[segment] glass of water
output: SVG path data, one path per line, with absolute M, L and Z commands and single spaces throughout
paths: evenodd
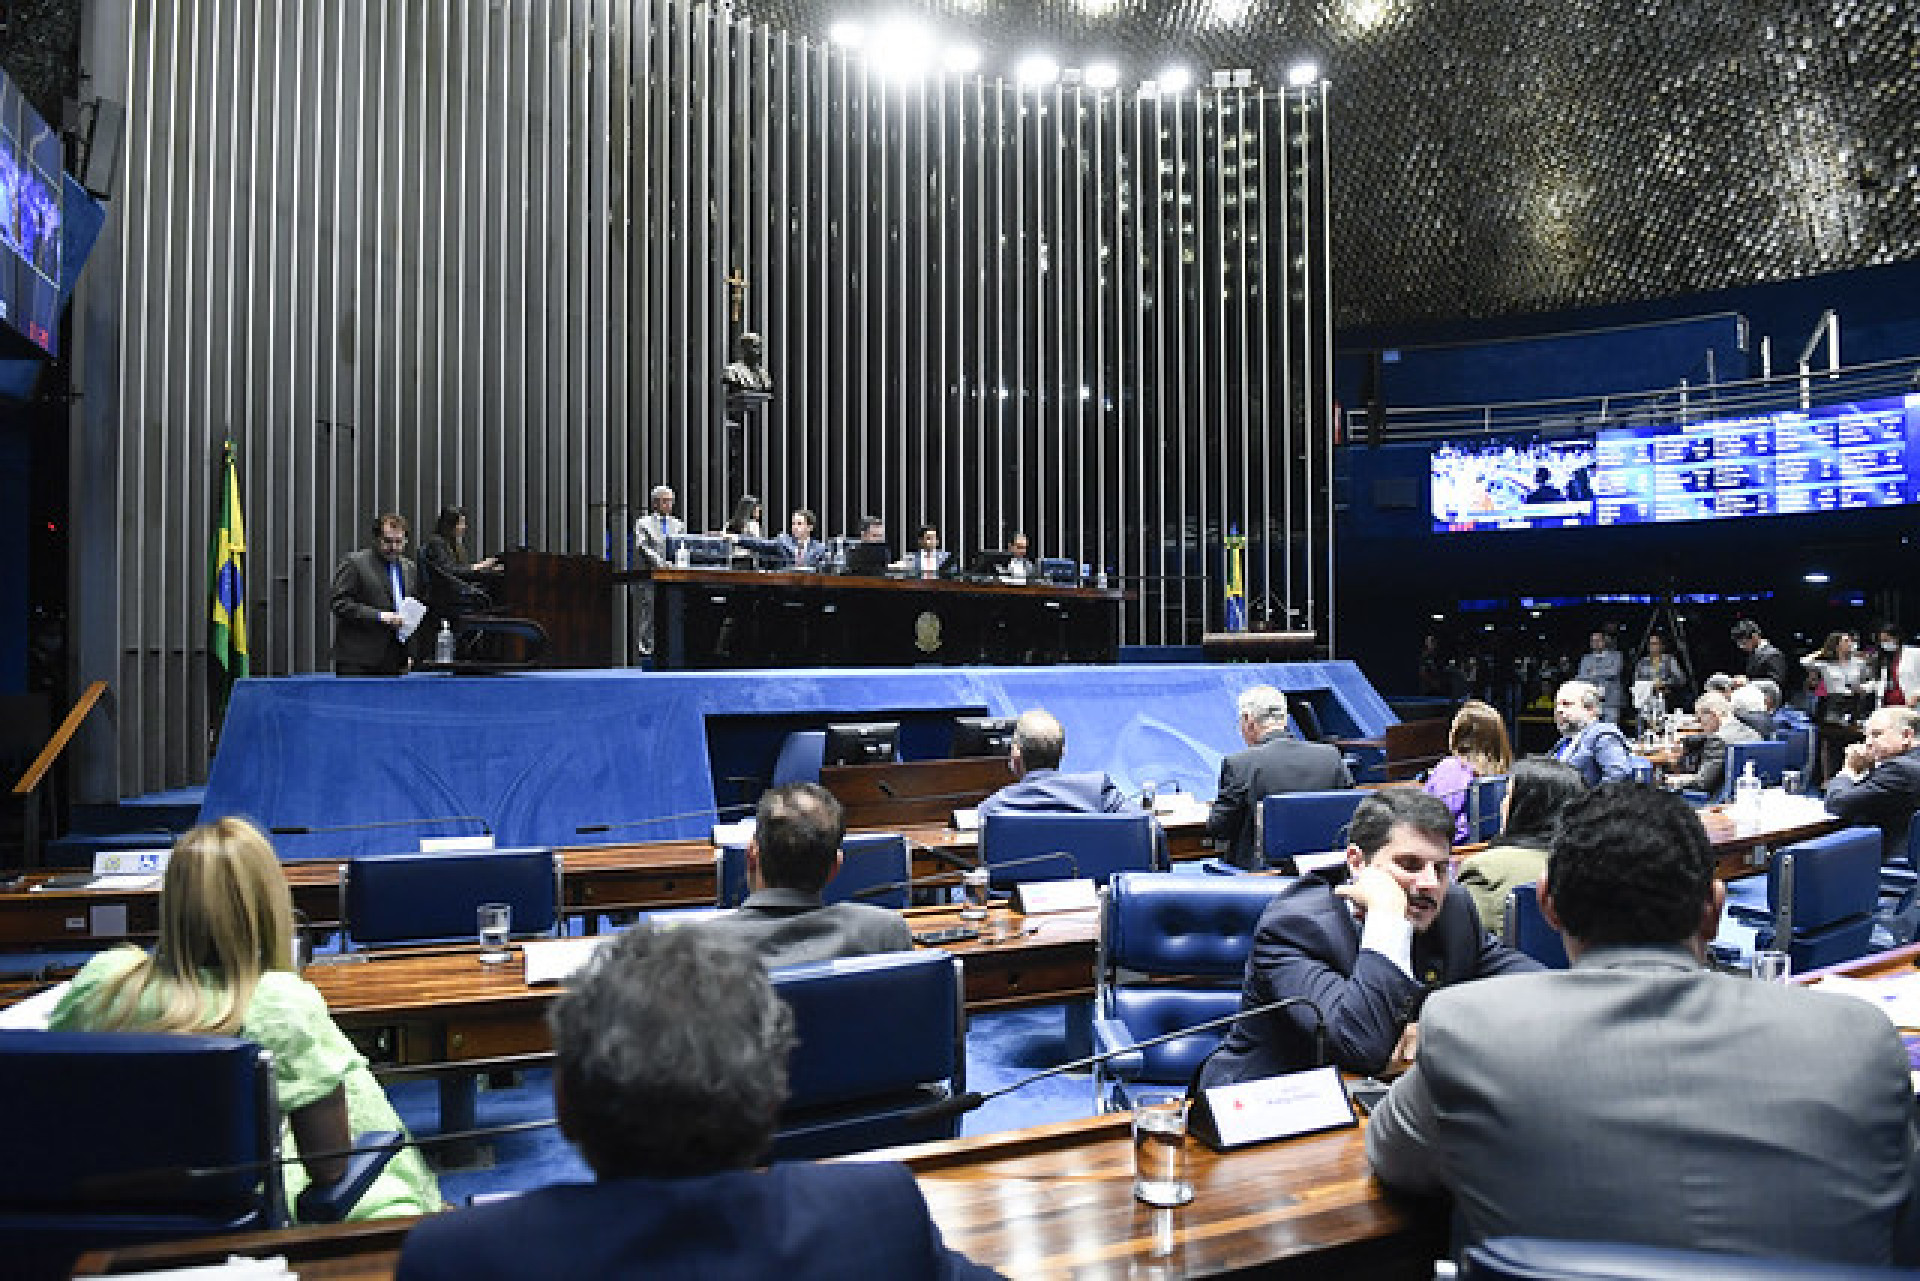
M 1802 772 L 1797 770 L 1785 770 L 1782 774 L 1782 790 L 1785 795 L 1797 795 L 1801 793 L 1802 785 Z
M 990 871 L 982 867 L 968 870 L 963 876 L 962 883 L 964 902 L 960 915 L 964 920 L 977 921 L 985 919 L 988 914 L 990 883 Z
M 504 964 L 511 957 L 507 946 L 511 928 L 511 905 L 503 903 L 480 904 L 477 909 L 477 923 L 480 946 L 480 961 L 486 965 Z
M 1782 950 L 1758 950 L 1752 955 L 1751 974 L 1754 979 L 1765 982 L 1786 983 L 1792 975 L 1790 953 Z
M 1140 1201 L 1153 1206 L 1177 1206 L 1189 1203 L 1196 1195 L 1188 1177 L 1186 1141 L 1188 1103 L 1183 1097 L 1141 1104 L 1132 1112 L 1132 1133 L 1135 1163 L 1134 1196 Z

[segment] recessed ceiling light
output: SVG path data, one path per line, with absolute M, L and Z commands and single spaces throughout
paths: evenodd
M 865 41 L 866 31 L 862 24 L 852 21 L 842 21 L 832 24 L 829 30 L 829 39 L 831 43 L 850 48 L 861 48 Z
M 1155 77 L 1159 92 L 1163 95 L 1182 93 L 1192 86 L 1192 74 L 1189 69 L 1179 66 L 1164 68 Z
M 1060 70 L 1057 59 L 1042 52 L 1025 56 L 1016 67 L 1016 79 L 1023 85 L 1044 85 L 1053 83 L 1058 79 Z
M 1291 66 L 1287 73 L 1287 81 L 1290 87 L 1303 88 L 1314 84 L 1320 79 L 1320 72 L 1317 64 L 1311 61 L 1302 61 Z
M 1097 89 L 1107 89 L 1115 86 L 1119 79 L 1119 68 L 1112 62 L 1101 61 L 1090 64 L 1085 70 L 1085 81 L 1088 86 Z

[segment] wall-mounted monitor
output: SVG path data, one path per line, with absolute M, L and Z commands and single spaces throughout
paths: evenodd
M 47 355 L 56 355 L 62 276 L 63 153 L 60 138 L 26 101 L 10 78 L 0 71 L 0 319 Z
M 1505 438 L 1436 445 L 1430 459 L 1432 521 L 1435 531 L 1630 525 L 1853 510 L 1920 502 L 1920 393 L 1897 397 L 1693 423 L 1612 429 L 1575 439 Z
M 950 754 L 954 758 L 979 757 L 1005 757 L 1010 755 L 1016 722 L 1014 718 L 972 717 L 956 717 Z
M 896 760 L 900 726 L 897 721 L 831 723 L 825 726 L 823 765 L 832 766 L 886 763 Z

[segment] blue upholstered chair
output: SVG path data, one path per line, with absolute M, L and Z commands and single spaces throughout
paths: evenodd
M 798 782 L 818 783 L 823 765 L 826 734 L 823 730 L 792 731 L 784 739 L 774 767 L 769 786 L 779 787 Z
M 82 1251 L 290 1225 L 279 1164 L 282 1124 L 269 1055 L 252 1041 L 235 1038 L 131 1033 L 0 1031 L 0 1095 L 20 1105 L 0 1133 L 0 1240 L 6 1243 L 0 1269 L 12 1278 L 65 1277 Z M 326 1222 L 341 1219 L 402 1144 L 398 1131 L 357 1136 L 347 1175 L 338 1182 L 309 1188 L 298 1200 L 300 1222 Z
M 870 887 L 900 883 L 911 880 L 910 852 L 905 838 L 897 834 L 862 834 L 845 836 L 842 846 L 843 860 L 839 870 L 822 890 L 823 901 L 830 903 L 854 900 L 885 907 L 904 908 L 910 896 L 906 887 L 873 894 L 860 894 Z M 725 846 L 720 850 L 719 904 L 724 907 L 738 907 L 749 894 L 745 846 Z
M 1879 902 L 1881 835 L 1876 828 L 1853 827 L 1786 847 L 1774 853 L 1767 874 L 1767 906 L 1765 915 L 1734 907 L 1733 915 L 1757 926 L 1754 947 L 1787 949 L 1796 973 L 1861 957 L 1870 950 L 1874 914 Z
M 772 1159 L 812 1159 L 958 1135 L 959 1114 L 929 1121 L 912 1117 L 912 1112 L 966 1089 L 964 988 L 958 961 L 941 951 L 925 951 L 846 959 L 776 969 L 771 976 L 776 991 L 794 1012 L 796 1043 L 789 1061 L 789 1095 L 770 1154 Z
M 1811 725 L 1791 727 L 1777 733 L 1776 739 L 1784 744 L 1784 770 L 1798 771 L 1801 775 L 1803 790 L 1812 776 L 1812 757 L 1814 734 Z
M 343 948 L 453 940 L 470 941 L 476 939 L 476 908 L 483 903 L 506 903 L 512 907 L 512 930 L 515 937 L 560 933 L 562 897 L 560 857 L 550 848 L 395 854 L 354 857 L 341 864 L 341 915 Z
M 1789 765 L 1788 743 L 1776 740 L 1763 740 L 1757 742 L 1728 744 L 1725 779 L 1717 800 L 1723 801 L 1732 797 L 1734 783 L 1743 773 L 1747 762 L 1753 763 L 1756 775 L 1765 787 L 1781 787 L 1783 772 L 1788 768 L 1799 768 Z
M 1295 855 L 1344 851 L 1349 842 L 1347 831 L 1356 807 L 1371 793 L 1363 788 L 1286 793 L 1262 798 L 1257 819 L 1257 843 L 1268 866 L 1291 866 Z
M 1509 776 L 1503 774 L 1477 777 L 1470 784 L 1467 798 L 1468 842 L 1491 842 L 1501 830 L 1501 808 L 1508 790 Z
M 1115 872 L 1164 870 L 1156 820 L 1144 811 L 1092 814 L 1035 813 L 995 813 L 984 819 L 981 835 L 981 851 L 995 889 L 1005 890 L 1020 882 L 1088 877 L 1103 885 Z M 1005 865 L 1020 859 L 1040 860 L 1009 867 Z M 1065 858 L 1045 859 L 1051 854 L 1064 854 Z
M 1570 964 L 1562 936 L 1548 922 L 1540 907 L 1536 883 L 1521 883 L 1509 892 L 1502 940 L 1510 947 L 1522 952 L 1551 969 L 1568 969 Z
M 1157 1035 L 1233 1013 L 1240 1007 L 1243 974 L 1262 913 L 1289 879 L 1272 876 L 1211 877 L 1123 874 L 1114 876 L 1102 896 L 1094 1039 L 1095 1052 L 1122 1050 Z M 1095 1070 L 1095 1096 L 1102 1106 L 1129 1107 L 1145 1086 L 1148 1093 L 1181 1091 L 1224 1033 L 1217 1031 L 1197 1034 L 1120 1057 Z
M 1458 1275 L 1461 1281 L 1835 1281 L 1914 1276 L 1913 1272 L 1788 1258 L 1769 1258 L 1633 1244 L 1508 1236 L 1487 1239 L 1462 1251 Z

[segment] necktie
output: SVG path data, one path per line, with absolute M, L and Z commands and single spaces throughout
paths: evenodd
M 390 562 L 389 567 L 390 584 L 394 608 L 398 610 L 404 597 L 404 590 L 402 574 L 398 565 Z

